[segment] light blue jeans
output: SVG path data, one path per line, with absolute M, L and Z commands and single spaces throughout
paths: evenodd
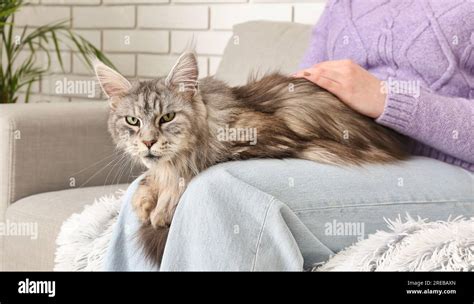
M 176 211 L 170 231 L 160 270 L 276 270 L 297 271 L 306 269 L 317 263 L 327 260 L 329 256 L 376 231 L 386 229 L 384 218 L 394 218 L 408 214 L 432 220 L 446 220 L 451 216 L 474 216 L 474 175 L 464 169 L 423 157 L 414 157 L 407 161 L 392 165 L 375 165 L 353 168 L 336 167 L 298 159 L 278 160 L 253 160 L 226 163 L 212 167 L 192 180 L 184 194 Z M 137 180 L 128 189 L 106 258 L 106 270 L 158 270 L 145 260 L 135 238 L 139 224 L 131 207 L 131 197 L 137 186 Z

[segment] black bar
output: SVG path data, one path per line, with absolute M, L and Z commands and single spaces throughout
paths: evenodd
M 268 300 L 281 297 L 294 297 L 294 304 L 300 296 L 304 296 L 301 301 L 313 303 L 340 303 L 335 300 L 344 299 L 350 303 L 356 303 L 361 301 L 374 300 L 378 303 L 405 303 L 409 302 L 422 303 L 474 303 L 474 274 L 470 273 L 435 272 L 397 273 L 387 272 L 375 273 L 258 273 L 249 275 L 244 273 L 220 273 L 216 274 L 206 273 L 113 273 L 19 272 L 0 272 L 0 304 L 21 303 L 68 303 L 80 301 L 84 303 L 94 303 L 101 299 L 109 303 L 113 300 L 119 301 L 137 303 L 144 301 L 156 303 L 172 300 L 182 302 L 185 298 L 193 302 L 214 298 L 220 299 L 220 302 L 233 302 L 247 293 L 246 302 L 253 302 L 259 297 Z M 52 288 L 54 281 L 54 297 Z M 29 289 L 25 290 L 26 282 Z

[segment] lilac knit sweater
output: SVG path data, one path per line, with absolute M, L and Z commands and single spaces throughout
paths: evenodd
M 416 155 L 424 155 L 474 171 L 474 1 L 419 0 L 411 1 L 367 0 L 363 1 L 337 0 L 330 0 L 323 14 L 313 30 L 312 42 L 300 67 L 305 68 L 322 61 L 350 58 L 380 79 L 388 82 L 389 88 L 384 112 L 376 121 L 412 138 L 412 153 Z

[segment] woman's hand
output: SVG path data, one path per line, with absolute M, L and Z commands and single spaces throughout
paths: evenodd
M 372 118 L 377 118 L 382 114 L 385 104 L 386 94 L 383 89 L 382 82 L 359 65 L 349 60 L 339 60 L 335 61 L 327 61 L 319 63 L 307 69 L 300 71 L 293 75 L 295 77 L 303 77 L 334 94 L 343 102 L 355 111 Z

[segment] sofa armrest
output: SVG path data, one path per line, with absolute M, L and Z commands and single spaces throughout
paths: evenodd
M 129 167 L 124 167 L 125 160 L 114 166 L 114 159 L 118 160 L 114 145 L 107 130 L 108 105 L 104 102 L 95 102 L 73 103 L 67 102 L 47 104 L 14 104 L 0 105 L 0 218 L 2 218 L 6 207 L 10 204 L 24 197 L 39 193 L 64 189 L 128 182 L 138 172 L 131 172 Z

